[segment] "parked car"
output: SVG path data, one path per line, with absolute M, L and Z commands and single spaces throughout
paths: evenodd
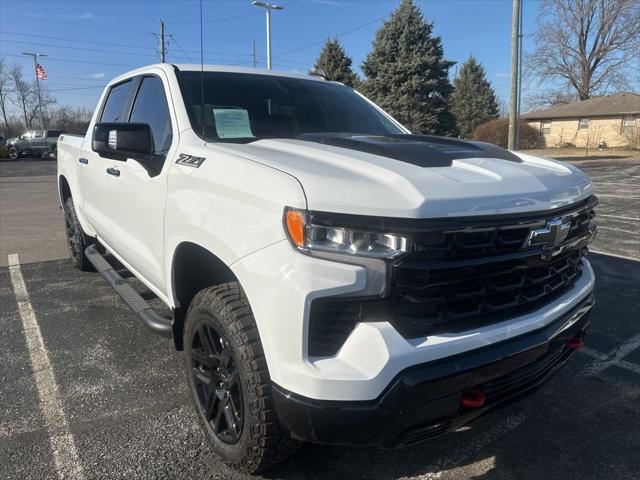
M 591 181 L 576 167 L 477 142 L 413 134 L 373 103 L 349 87 L 317 77 L 228 67 L 160 64 L 138 69 L 113 79 L 103 92 L 86 137 L 63 134 L 59 140 L 58 181 L 73 266 L 81 270 L 97 269 L 150 330 L 173 338 L 176 348 L 183 350 L 186 379 L 202 429 L 214 452 L 240 471 L 255 472 L 287 458 L 301 441 L 327 444 L 396 447 L 411 445 L 456 428 L 493 409 L 528 394 L 554 374 L 582 344 L 593 302 L 594 273 L 585 255 L 596 230 L 593 220 L 596 202 Z M 160 316 L 123 278 L 109 259 L 115 258 L 172 309 L 171 319 Z
M 57 144 L 61 131 L 57 130 L 31 130 L 16 138 L 8 139 L 7 144 L 8 154 L 10 158 L 14 160 L 24 156 L 32 156 L 43 157 L 52 155 L 57 156 Z

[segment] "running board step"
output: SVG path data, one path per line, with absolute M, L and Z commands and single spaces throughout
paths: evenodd
M 172 321 L 159 315 L 120 275 L 103 256 L 93 244 L 85 249 L 85 255 L 94 267 L 115 290 L 140 319 L 144 325 L 156 333 L 166 337 L 172 338 Z

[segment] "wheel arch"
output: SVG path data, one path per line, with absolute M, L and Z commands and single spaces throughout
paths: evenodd
M 171 265 L 171 288 L 175 306 L 173 314 L 173 336 L 176 349 L 183 350 L 183 331 L 186 314 L 192 299 L 201 289 L 230 282 L 239 282 L 237 277 L 226 263 L 209 250 L 193 242 L 184 241 L 175 248 Z
M 63 207 L 68 199 L 68 198 L 72 197 L 71 189 L 68 181 L 64 175 L 60 175 L 58 181 L 60 202 Z

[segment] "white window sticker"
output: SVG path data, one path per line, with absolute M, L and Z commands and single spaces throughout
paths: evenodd
M 243 109 L 228 108 L 222 109 L 214 108 L 213 110 L 216 129 L 219 138 L 255 138 L 251 130 L 249 119 L 247 110 Z

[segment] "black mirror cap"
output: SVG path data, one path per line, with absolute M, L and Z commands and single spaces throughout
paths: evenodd
M 92 141 L 92 150 L 102 156 L 123 160 L 128 158 L 142 159 L 154 155 L 154 146 L 153 137 L 150 126 L 145 123 L 103 122 L 95 125 L 93 130 Z

